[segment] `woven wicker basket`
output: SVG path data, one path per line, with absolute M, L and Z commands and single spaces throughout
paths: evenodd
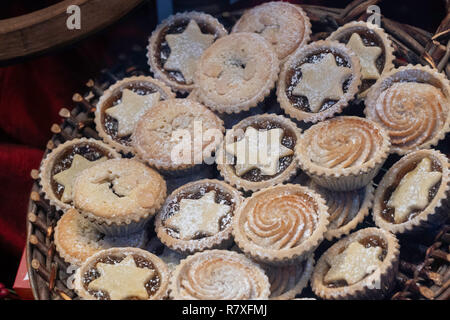
M 32 170 L 31 175 L 34 180 L 34 185 L 31 193 L 27 223 L 27 259 L 29 275 L 33 293 L 36 299 L 77 299 L 75 292 L 67 287 L 68 265 L 59 256 L 55 249 L 53 238 L 54 228 L 62 213 L 49 205 L 41 193 L 38 178 L 38 170 Z M 396 288 L 390 298 L 395 299 L 448 299 L 450 295 L 450 256 L 449 252 L 450 234 L 450 224 L 448 223 L 417 238 L 401 238 L 401 259 Z M 87 89 L 84 95 L 76 93 L 73 97 L 74 107 L 72 111 L 62 108 L 59 115 L 64 119 L 61 125 L 54 124 L 51 129 L 54 135 L 47 145 L 46 154 L 65 141 L 84 136 L 99 139 L 93 121 L 96 102 L 103 91 L 116 81 L 127 76 L 149 74 L 145 56 L 145 48 L 133 47 L 131 51 L 119 57 L 117 67 L 102 71 L 97 80 L 89 80 L 86 85 Z M 399 23 L 382 17 L 382 26 L 389 34 L 394 43 L 396 58 L 395 63 L 397 67 L 408 63 L 430 65 L 450 76 L 450 67 L 449 63 L 450 47 L 448 43 L 450 31 L 450 15 L 448 14 L 434 35 L 416 27 Z M 326 37 L 339 26 L 354 20 L 366 20 L 368 16 L 366 12 L 367 7 L 379 1 L 373 0 L 356 0 L 343 9 L 339 9 L 314 6 L 301 6 L 307 13 L 313 26 L 312 42 Z M 213 169 L 182 179 L 167 177 L 169 192 L 190 180 L 195 180 L 201 177 L 216 178 L 218 173 Z M 281 112 L 273 94 L 265 102 L 251 113 L 266 112 Z M 228 29 L 236 22 L 242 12 L 225 12 L 218 17 Z M 450 141 L 449 136 L 436 147 L 449 156 Z M 379 181 L 380 177 L 399 157 L 390 156 L 375 182 Z M 243 116 L 249 116 L 245 115 L 224 117 L 225 123 L 228 128 Z M 344 114 L 362 115 L 357 107 L 348 107 Z M 374 226 L 370 216 L 360 227 Z M 319 253 L 329 247 L 331 243 L 325 242 L 318 248 Z M 313 297 L 311 290 L 306 288 L 304 295 Z

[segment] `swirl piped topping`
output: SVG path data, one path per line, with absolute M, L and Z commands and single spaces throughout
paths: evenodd
M 262 269 L 243 255 L 231 251 L 219 250 L 212 250 L 195 254 L 182 262 L 175 271 L 174 279 L 171 285 L 174 298 L 179 299 L 223 300 L 267 299 L 269 294 L 269 282 Z

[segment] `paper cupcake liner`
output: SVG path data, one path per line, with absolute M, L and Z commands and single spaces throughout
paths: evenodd
M 395 285 L 395 277 L 398 270 L 400 247 L 398 241 L 393 234 L 378 228 L 366 228 L 353 233 L 337 242 L 326 251 L 320 258 L 315 266 L 311 280 L 311 285 L 312 289 L 316 295 L 323 299 L 347 299 L 379 299 L 385 297 L 392 290 Z M 323 283 L 324 277 L 328 271 L 329 267 L 326 260 L 328 256 L 334 256 L 340 253 L 351 243 L 374 235 L 379 237 L 387 244 L 387 252 L 382 265 L 371 274 L 350 286 L 336 287 L 330 287 Z

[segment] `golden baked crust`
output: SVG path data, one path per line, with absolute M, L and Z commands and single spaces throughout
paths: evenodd
M 273 48 L 262 36 L 252 33 L 243 32 L 241 33 L 234 33 L 219 39 L 205 51 L 199 62 L 195 76 L 196 96 L 200 101 L 213 110 L 222 113 L 237 113 L 254 107 L 266 97 L 274 86 L 279 72 L 279 61 Z
M 192 253 L 206 249 L 221 248 L 227 247 L 231 242 L 231 220 L 235 212 L 243 199 L 240 193 L 235 189 L 229 185 L 219 180 L 203 179 L 186 184 L 180 187 L 171 193 L 158 213 L 155 219 L 155 229 L 158 237 L 164 245 L 172 249 L 182 253 Z M 203 236 L 199 239 L 194 237 L 182 238 L 168 226 L 166 224 L 167 219 L 173 215 L 185 213 L 188 215 L 191 212 L 180 212 L 180 200 L 185 199 L 202 199 L 211 191 L 215 192 L 215 203 L 219 205 L 223 204 L 229 207 L 229 211 L 222 215 L 213 218 L 210 223 L 214 223 L 218 224 L 225 219 L 229 222 L 224 225 L 223 229 L 219 229 L 217 233 Z M 196 215 L 205 215 L 210 212 L 204 212 L 208 210 L 209 203 L 204 204 L 203 212 L 200 212 L 202 208 L 193 207 L 192 200 L 186 205 L 192 207 L 186 211 L 195 211 Z M 194 225 L 188 218 L 184 223 L 193 228 L 194 233 L 202 231 L 196 228 L 201 228 L 201 222 L 210 221 L 205 219 L 210 217 L 206 217 Z M 214 210 L 219 208 L 210 208 Z M 202 196 L 198 198 L 197 195 Z
M 48 154 L 41 163 L 39 176 L 40 178 L 40 184 L 45 197 L 53 206 L 60 210 L 66 210 L 72 208 L 72 202 L 68 203 L 61 201 L 61 198 L 55 194 L 52 186 L 53 176 L 59 172 L 54 172 L 55 164 L 63 158 L 65 152 L 73 148 L 78 148 L 88 146 L 93 146 L 103 151 L 106 158 L 112 159 L 121 157 L 119 153 L 109 146 L 102 142 L 94 139 L 81 138 L 67 141 L 59 145 Z M 73 152 L 76 154 L 80 154 L 81 150 Z M 73 162 L 73 157 L 69 157 L 70 162 Z
M 162 101 L 152 108 L 139 120 L 132 138 L 132 144 L 138 157 L 154 168 L 166 170 L 179 170 L 189 168 L 195 166 L 196 148 L 194 144 L 197 138 L 200 133 L 195 129 L 201 129 L 202 147 L 203 154 L 214 149 L 222 142 L 222 135 L 225 130 L 223 126 L 223 121 L 210 110 L 203 105 L 193 100 L 187 99 L 171 99 Z M 186 163 L 182 161 L 177 162 L 172 159 L 175 148 L 181 141 L 177 139 L 173 139 L 173 134 L 179 133 L 184 134 L 186 129 L 190 132 L 191 146 L 190 158 Z M 207 130 L 212 129 L 221 134 L 220 137 L 211 137 L 207 136 Z
M 254 193 L 244 201 L 235 214 L 233 221 L 233 236 L 238 247 L 247 255 L 258 261 L 275 265 L 294 264 L 308 257 L 319 245 L 323 239 L 329 223 L 328 218 L 327 206 L 321 196 L 307 187 L 291 184 L 270 187 Z
M 92 268 L 96 268 L 102 259 L 107 261 L 110 257 L 114 258 L 119 257 L 123 259 L 130 257 L 138 257 L 151 263 L 151 269 L 158 275 L 159 281 L 159 287 L 152 295 L 148 297 L 148 300 L 160 300 L 167 297 L 167 293 L 169 281 L 169 272 L 165 263 L 155 255 L 145 250 L 128 247 L 121 248 L 113 248 L 100 251 L 88 258 L 75 273 L 74 289 L 81 298 L 87 300 L 96 300 L 100 298 L 94 295 L 85 288 L 83 278 L 87 275 Z M 129 288 L 117 288 L 117 284 L 114 284 L 114 279 L 105 279 L 113 283 L 111 286 L 113 291 L 120 291 L 121 289 L 125 289 L 129 290 Z M 124 278 L 128 277 L 130 281 L 129 284 L 134 283 L 131 274 L 123 274 Z M 144 287 L 146 283 L 142 283 L 142 287 Z M 133 298 L 131 297 L 125 297 L 123 299 Z M 144 268 L 138 267 L 138 269 L 146 269 Z M 113 263 L 112 265 L 117 265 L 117 263 Z
M 367 185 L 376 175 L 389 154 L 390 142 L 385 130 L 375 122 L 368 119 L 352 116 L 341 116 L 315 124 L 305 131 L 297 145 L 300 166 L 316 183 L 328 189 L 336 191 L 347 191 L 359 189 Z
M 419 149 L 428 149 L 435 145 L 441 140 L 445 138 L 446 133 L 450 131 L 450 87 L 449 82 L 445 75 L 432 68 L 418 65 L 410 65 L 394 69 L 382 76 L 370 90 L 365 101 L 366 108 L 364 110 L 366 117 L 380 124 L 387 132 L 391 139 L 392 145 L 392 151 L 400 155 Z
M 389 293 L 395 283 L 395 276 L 398 270 L 399 254 L 399 246 L 398 241 L 394 235 L 389 232 L 376 228 L 366 228 L 358 231 L 340 240 L 328 249 L 320 258 L 316 264 L 311 280 L 311 285 L 314 293 L 323 299 L 354 299 L 381 298 Z M 379 262 L 377 267 L 366 271 L 362 279 L 350 285 L 343 283 L 334 285 L 325 283 L 325 278 L 330 269 L 330 261 L 333 262 L 338 255 L 342 255 L 349 246 L 355 243 L 362 244 L 364 249 L 368 249 L 382 247 L 382 260 L 378 257 Z M 361 255 L 351 262 L 356 263 L 355 267 L 367 268 L 367 263 Z M 344 276 L 351 276 L 354 270 L 350 268 L 343 268 Z
M 268 299 L 270 292 L 270 285 L 267 277 L 262 269 L 255 263 L 241 254 L 232 251 L 222 250 L 206 250 L 187 257 L 176 268 L 172 275 L 169 287 L 170 291 L 170 297 L 177 300 L 253 300 Z
M 159 100 L 165 100 L 175 98 L 175 95 L 170 88 L 160 81 L 151 77 L 145 76 L 134 76 L 132 77 L 124 78 L 111 86 L 106 90 L 100 98 L 97 104 L 95 114 L 95 119 L 96 129 L 102 139 L 108 144 L 117 150 L 126 153 L 133 153 L 134 151 L 129 141 L 121 140 L 120 137 L 113 137 L 109 131 L 105 128 L 105 111 L 109 108 L 113 107 L 114 100 L 121 96 L 123 91 L 126 89 L 133 90 L 137 90 L 141 87 L 159 94 Z
M 178 24 L 182 24 L 186 21 L 194 21 L 199 25 L 205 25 L 205 28 L 209 28 L 213 32 L 214 40 L 215 40 L 228 34 L 228 33 L 221 23 L 211 15 L 199 12 L 191 11 L 193 12 L 188 12 L 178 13 L 169 17 L 160 23 L 153 32 L 149 40 L 147 51 L 148 64 L 155 77 L 156 78 L 161 80 L 175 90 L 181 92 L 189 92 L 194 89 L 195 83 L 187 83 L 184 79 L 178 79 L 175 77 L 169 75 L 160 61 L 161 51 L 161 42 L 160 38 L 162 33 L 167 29 Z
M 450 193 L 450 165 L 447 157 L 438 151 L 433 149 L 429 150 L 420 150 L 412 152 L 402 158 L 391 167 L 384 175 L 376 190 L 373 209 L 373 219 L 378 227 L 396 234 L 408 233 L 422 230 L 431 225 L 444 221 L 448 216 Z M 389 202 L 384 203 L 390 199 L 390 194 L 397 189 L 401 180 L 418 166 L 423 159 L 430 159 L 432 164 L 431 172 L 440 172 L 440 177 L 438 182 L 435 186 L 427 185 L 422 186 L 421 183 L 426 183 L 428 177 L 422 176 L 419 177 L 419 181 L 414 181 L 414 185 L 427 195 L 427 203 L 424 208 L 413 208 L 414 212 L 410 211 L 405 221 L 400 222 L 396 222 L 388 213 Z M 411 202 L 415 207 L 418 203 L 419 194 L 411 196 L 401 196 L 406 203 Z M 429 196 L 430 191 L 435 194 L 431 200 Z
M 361 68 L 358 57 L 348 48 L 343 44 L 333 41 L 325 41 L 321 40 L 310 44 L 301 48 L 291 55 L 282 67 L 277 84 L 277 99 L 282 109 L 290 116 L 300 121 L 316 123 L 341 112 L 355 96 L 361 83 Z M 298 104 L 302 97 L 308 101 L 307 107 Z M 343 60 L 342 64 L 335 61 Z M 335 102 L 329 105 L 329 101 Z M 337 56 L 341 60 L 336 60 Z
M 309 19 L 304 11 L 299 6 L 283 2 L 268 2 L 245 11 L 241 17 L 232 28 L 232 32 L 253 32 L 262 35 L 267 41 L 273 45 L 277 54 L 280 63 L 283 63 L 288 57 L 292 53 L 306 44 L 309 40 L 311 32 L 311 25 Z

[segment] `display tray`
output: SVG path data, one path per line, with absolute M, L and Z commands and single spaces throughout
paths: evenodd
M 390 294 L 389 299 L 448 299 L 450 295 L 450 256 L 449 252 L 450 234 L 449 220 L 445 225 L 438 226 L 418 235 L 400 238 L 401 254 L 395 289 Z M 57 222 L 63 213 L 50 205 L 43 195 L 39 183 L 39 170 L 34 170 L 30 173 L 34 181 L 29 203 L 29 212 L 27 218 L 27 260 L 31 286 L 36 299 L 78 299 L 76 293 L 67 286 L 71 270 L 68 265 L 56 252 L 53 240 L 53 232 Z M 146 58 L 146 48 L 135 46 L 118 57 L 117 64 L 113 67 L 102 71 L 96 79 L 87 81 L 84 94 L 77 93 L 73 94 L 73 110 L 61 109 L 60 116 L 64 119 L 60 125 L 55 124 L 50 128 L 54 135 L 48 143 L 45 155 L 61 143 L 75 138 L 86 137 L 99 139 L 94 122 L 94 113 L 97 100 L 110 85 L 125 77 L 140 75 L 151 75 Z M 442 43 L 448 43 L 449 19 L 445 19 L 434 35 L 418 28 L 396 22 L 383 17 L 380 22 L 393 41 L 396 58 L 394 62 L 396 67 L 408 64 L 417 64 L 430 65 L 444 71 L 449 77 L 450 71 L 448 62 L 449 50 Z M 343 9 L 328 8 L 316 6 L 302 6 L 311 20 L 313 33 L 311 41 L 325 38 L 339 26 L 354 20 L 366 20 L 368 16 L 366 9 L 374 1 L 362 1 L 358 0 Z M 230 128 L 242 119 L 254 114 L 269 113 L 284 114 L 276 101 L 275 91 L 264 101 L 250 111 L 232 115 L 219 115 L 224 120 L 226 128 Z M 165 175 L 169 193 L 185 183 L 203 178 L 221 178 L 215 166 L 206 166 L 202 169 L 181 177 Z M 243 12 L 225 12 L 217 17 L 229 30 Z M 363 116 L 363 102 L 356 100 L 342 112 L 346 115 Z M 378 183 L 385 172 L 400 158 L 396 155 L 390 155 L 374 182 Z M 435 147 L 448 156 L 450 152 L 450 137 L 448 136 Z M 324 241 L 316 251 L 316 259 L 335 242 Z M 370 213 L 357 229 L 374 226 Z M 315 297 L 309 286 L 302 292 L 301 297 Z M 161 253 L 163 247 L 153 246 L 150 250 L 157 255 Z M 300 122 L 295 122 L 303 131 L 311 125 Z M 294 183 L 303 180 L 302 172 L 295 178 Z M 156 237 L 151 223 L 150 237 Z

